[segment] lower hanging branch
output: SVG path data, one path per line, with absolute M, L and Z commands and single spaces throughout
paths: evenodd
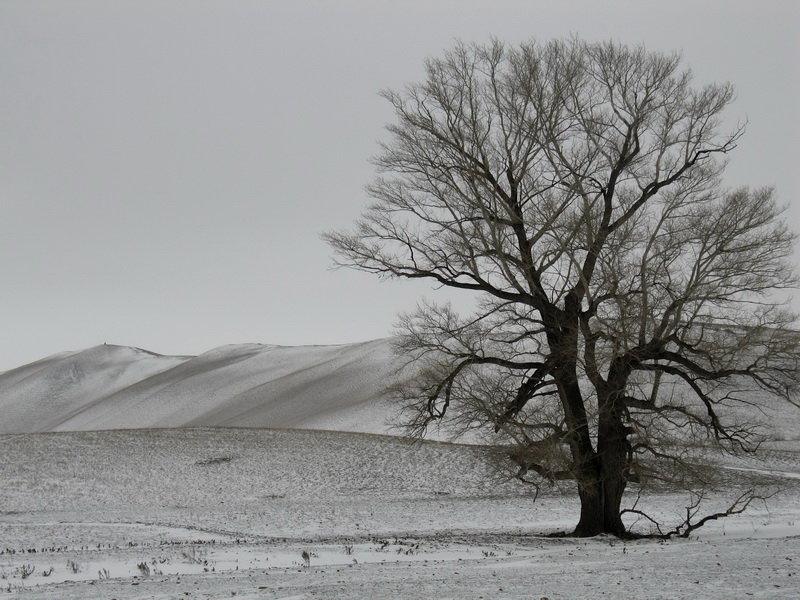
M 654 525 L 657 533 L 653 534 L 643 534 L 639 535 L 633 534 L 637 537 L 647 538 L 668 539 L 674 537 L 687 538 L 695 531 L 710 522 L 742 513 L 755 501 L 765 501 L 775 494 L 761 494 L 752 489 L 748 489 L 742 493 L 724 510 L 698 517 L 705 496 L 702 492 L 695 494 L 692 503 L 686 507 L 686 515 L 684 520 L 670 531 L 664 532 L 659 522 L 654 518 L 643 511 L 636 508 L 638 497 L 633 507 L 621 510 L 619 515 L 630 514 L 635 514 L 645 519 Z

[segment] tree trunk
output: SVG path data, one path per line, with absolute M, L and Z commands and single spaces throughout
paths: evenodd
M 626 535 L 626 530 L 620 515 L 621 502 L 627 483 L 627 457 L 613 457 L 605 456 L 603 462 L 602 490 L 603 494 L 603 532 L 620 537 Z
M 580 521 L 573 532 L 573 535 L 581 537 L 590 537 L 604 533 L 604 506 L 602 488 L 602 483 L 598 480 L 578 484 L 578 491 L 581 503 Z
M 558 373 L 554 374 L 569 430 L 569 440 L 581 503 L 581 516 L 573 535 L 585 537 L 606 533 L 624 537 L 626 530 L 619 514 L 623 494 L 627 483 L 629 452 L 626 427 L 622 421 L 616 401 L 619 391 L 624 389 L 623 375 L 615 371 L 621 382 L 616 386 L 598 390 L 598 405 L 600 409 L 598 426 L 597 451 L 593 448 L 586 408 L 577 377 L 579 299 L 570 295 L 563 312 L 553 317 L 557 324 L 548 333 L 548 341 L 554 354 L 560 358 Z
M 627 532 L 620 516 L 621 502 L 628 480 L 630 444 L 627 439 L 628 431 L 619 413 L 615 395 L 601 395 L 598 427 L 597 452 L 590 469 L 585 469 L 585 474 L 579 478 L 579 493 L 581 501 L 581 517 L 574 535 L 589 536 L 605 533 L 623 537 Z
M 581 503 L 580 520 L 572 534 L 579 537 L 589 537 L 602 534 L 611 534 L 622 538 L 627 532 L 620 516 L 621 501 L 624 485 L 620 487 L 614 481 L 605 481 L 601 478 L 594 481 L 578 485 L 578 491 Z
M 628 481 L 630 443 L 627 439 L 627 430 L 618 413 L 613 408 L 613 402 L 606 404 L 601 402 L 602 406 L 598 426 L 597 454 L 589 461 L 584 462 L 584 467 L 579 475 L 579 494 L 581 502 L 581 517 L 574 534 L 578 536 L 590 536 L 606 533 L 618 536 L 625 536 L 626 529 L 620 516 L 621 501 Z

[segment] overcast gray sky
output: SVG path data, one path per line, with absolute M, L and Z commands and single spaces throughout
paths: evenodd
M 754 1 L 454 2 L 434 1 L 236 2 L 3 1 L 0 7 L 0 371 L 55 353 L 106 342 L 139 346 L 161 353 L 198 353 L 225 343 L 256 342 L 285 344 L 342 343 L 390 335 L 396 312 L 412 308 L 428 286 L 410 282 L 382 283 L 366 274 L 330 269 L 331 255 L 318 233 L 351 223 L 368 200 L 362 188 L 373 175 L 369 162 L 392 112 L 376 92 L 421 78 L 424 57 L 442 53 L 454 40 L 485 41 L 492 35 L 511 42 L 577 35 L 590 40 L 613 38 L 663 51 L 682 50 L 699 83 L 728 79 L 736 84 L 739 96 L 729 113 L 732 122 L 748 117 L 750 126 L 728 170 L 730 184 L 775 185 L 794 222 L 800 224 L 800 204 L 794 183 L 800 166 L 800 72 L 800 1 Z

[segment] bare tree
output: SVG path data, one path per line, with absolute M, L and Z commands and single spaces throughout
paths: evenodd
M 757 430 L 736 422 L 737 408 L 756 401 L 755 391 L 791 401 L 798 385 L 799 338 L 789 329 L 795 319 L 774 300 L 774 292 L 797 284 L 790 260 L 794 236 L 782 222 L 771 189 L 725 189 L 720 182 L 726 155 L 736 147 L 744 128 L 722 134 L 719 117 L 734 95 L 729 83 L 694 87 L 690 72 L 680 68 L 680 56 L 647 52 L 644 48 L 572 39 L 510 48 L 497 41 L 485 46 L 459 44 L 440 59 L 428 60 L 426 80 L 382 95 L 395 107 L 396 119 L 376 161 L 382 174 L 368 189 L 374 200 L 352 231 L 325 234 L 342 264 L 387 277 L 420 278 L 477 294 L 475 314 L 460 316 L 447 304 L 426 303 L 401 319 L 398 351 L 416 366 L 419 376 L 402 388 L 411 432 L 422 435 L 432 423 L 449 423 L 458 431 L 484 429 L 508 444 L 520 478 L 575 479 L 582 509 L 575 535 L 626 534 L 619 509 L 628 482 L 670 477 L 676 466 L 691 464 L 684 455 L 689 441 L 730 451 L 753 451 L 758 445 Z

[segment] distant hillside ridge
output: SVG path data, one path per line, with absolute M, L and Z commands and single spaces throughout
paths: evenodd
M 324 430 L 399 435 L 399 406 L 392 402 L 389 388 L 397 379 L 398 359 L 393 354 L 391 337 L 359 343 L 321 346 L 285 346 L 254 344 L 225 345 L 196 356 L 164 356 L 138 348 L 103 344 L 81 351 L 60 353 L 0 374 L 0 434 L 131 429 L 199 427 L 234 427 Z M 757 390 L 752 395 L 752 403 L 725 407 L 723 419 L 748 423 L 773 440 L 797 440 L 800 432 L 800 409 Z M 674 396 L 688 402 L 695 396 L 678 382 L 670 388 Z M 451 433 L 446 427 L 427 432 L 431 439 L 451 439 Z M 480 437 L 475 434 L 460 441 L 475 441 Z
M 164 356 L 138 348 L 103 344 L 81 351 L 60 353 L 0 374 L 0 433 L 218 426 L 268 428 L 296 428 L 387 433 L 393 410 L 387 391 L 395 371 L 390 338 L 359 343 L 327 346 L 285 346 L 245 344 L 223 346 L 197 356 Z

